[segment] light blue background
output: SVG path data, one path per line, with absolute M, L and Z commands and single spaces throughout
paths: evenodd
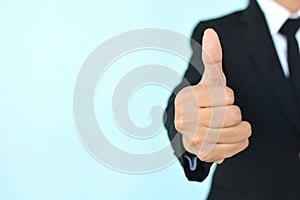
M 83 147 L 77 134 L 73 119 L 72 98 L 76 77 L 82 64 L 91 52 L 104 41 L 117 34 L 134 29 L 151 27 L 169 29 L 190 36 L 192 29 L 199 20 L 219 16 L 237 9 L 245 7 L 245 0 L 194 0 L 186 1 L 156 0 L 146 1 L 130 0 L 118 1 L 114 0 L 106 1 L 87 0 L 83 1 L 55 0 L 35 0 L 21 1 L 15 0 L 5 1 L 1 0 L 0 5 L 0 199 L 7 200 L 14 200 L 18 199 L 27 200 L 79 200 L 84 199 L 91 200 L 110 199 L 114 200 L 167 199 L 205 199 L 210 182 L 210 178 L 203 183 L 195 183 L 187 181 L 178 162 L 158 172 L 141 175 L 124 174 L 105 167 L 92 158 Z M 153 104 L 165 105 L 170 92 L 154 86 L 137 94 L 130 106 L 133 121 L 140 119 L 137 123 L 148 123 L 146 116 Z M 160 132 L 155 144 L 147 142 L 136 141 L 129 144 L 124 136 L 113 136 L 114 124 L 107 127 L 108 138 L 118 146 L 129 151 L 142 152 L 158 149 L 169 143 L 165 131 Z M 158 64 L 162 62 L 182 74 L 186 68 L 185 63 L 179 61 L 174 65 L 174 60 L 166 55 L 164 59 L 156 60 Z M 154 54 L 145 54 L 142 64 L 149 62 Z M 131 63 L 129 59 L 123 61 L 130 69 Z M 108 92 L 112 90 L 107 81 L 105 88 Z M 151 91 L 153 96 L 146 92 Z

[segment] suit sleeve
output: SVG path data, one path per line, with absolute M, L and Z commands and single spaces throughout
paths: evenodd
M 209 27 L 206 23 L 201 23 L 194 29 L 191 40 L 191 45 L 193 52 L 192 56 L 190 60 L 189 65 L 181 82 L 174 90 L 172 94 L 169 99 L 167 109 L 166 107 L 164 118 L 165 124 L 171 144 L 174 150 L 175 155 L 179 160 L 184 170 L 186 176 L 188 180 L 201 182 L 208 176 L 212 163 L 207 163 L 202 161 L 194 155 L 186 151 L 185 150 L 182 143 L 182 135 L 175 129 L 174 120 L 175 109 L 174 108 L 174 101 L 177 94 L 184 88 L 191 85 L 196 85 L 200 80 L 204 70 L 204 66 L 201 57 L 201 46 L 203 34 L 205 29 Z

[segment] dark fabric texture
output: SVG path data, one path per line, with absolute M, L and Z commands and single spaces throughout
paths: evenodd
M 249 7 L 245 10 L 237 12 L 221 18 L 199 23 L 193 32 L 192 39 L 200 43 L 200 45 L 205 28 L 214 28 L 219 35 L 223 50 L 223 69 L 227 79 L 227 85 L 235 91 L 235 104 L 241 108 L 243 119 L 250 122 L 252 126 L 252 134 L 249 147 L 244 151 L 226 160 L 216 169 L 211 190 L 208 199 L 217 200 L 253 200 L 257 199 L 265 200 L 300 199 L 300 161 L 299 157 L 300 147 L 300 114 L 296 108 L 298 103 L 294 96 L 294 90 L 283 72 L 263 14 L 258 5 L 255 1 L 250 1 Z M 202 162 L 198 159 L 198 168 L 194 171 L 190 171 L 188 164 L 184 158 L 185 152 L 179 135 L 174 126 L 174 100 L 177 93 L 189 84 L 194 85 L 200 81 L 203 68 L 201 57 L 201 50 L 192 40 L 193 55 L 189 66 L 184 76 L 182 83 L 178 85 L 171 96 L 165 114 L 165 125 L 175 153 L 178 157 L 188 179 L 194 181 L 202 181 L 208 176 L 211 163 Z

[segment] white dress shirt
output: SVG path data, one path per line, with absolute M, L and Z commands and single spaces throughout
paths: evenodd
M 287 57 L 287 41 L 285 37 L 279 33 L 280 28 L 281 28 L 288 18 L 298 18 L 300 15 L 300 10 L 296 13 L 293 14 L 288 10 L 273 0 L 257 0 L 258 3 L 263 12 L 267 22 L 268 27 L 276 49 L 282 68 L 283 71 L 286 77 L 289 77 L 289 71 Z M 300 30 L 298 30 L 296 34 L 296 38 L 298 42 L 299 46 L 299 50 L 300 48 Z

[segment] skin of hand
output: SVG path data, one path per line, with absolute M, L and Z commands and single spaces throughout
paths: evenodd
M 175 101 L 175 129 L 182 134 L 183 145 L 187 151 L 198 156 L 200 160 L 207 162 L 214 162 L 221 164 L 227 158 L 234 156 L 248 147 L 249 143 L 249 138 L 252 133 L 250 122 L 242 121 L 242 116 L 240 108 L 234 104 L 234 94 L 233 90 L 226 86 L 226 78 L 222 69 L 222 48 L 217 33 L 212 29 L 208 29 L 204 32 L 203 41 L 203 46 L 202 57 L 205 68 L 202 78 L 198 84 L 194 86 L 189 86 L 180 91 L 177 95 Z

